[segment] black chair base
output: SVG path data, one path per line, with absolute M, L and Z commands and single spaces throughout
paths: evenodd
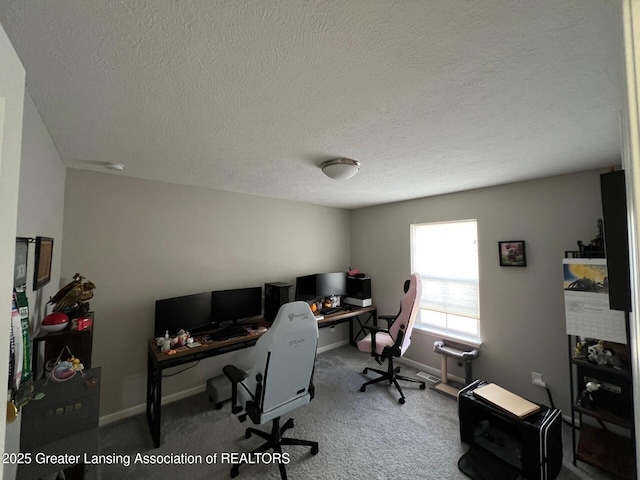
M 426 389 L 426 385 L 424 381 L 419 380 L 401 375 L 399 375 L 400 367 L 393 367 L 393 358 L 388 358 L 388 371 L 367 367 L 363 369 L 363 374 L 366 374 L 370 371 L 377 373 L 380 376 L 363 384 L 360 389 L 361 392 L 365 392 L 367 386 L 385 381 L 388 381 L 389 384 L 394 384 L 400 394 L 399 403 L 404 405 L 405 401 L 405 396 L 398 380 L 410 382 L 419 384 L 422 390 Z
M 272 420 L 272 428 L 270 433 L 266 432 L 250 427 L 245 430 L 245 439 L 250 438 L 252 434 L 257 435 L 267 441 L 252 451 L 251 454 L 262 452 L 269 450 L 282 453 L 282 445 L 294 445 L 311 447 L 310 454 L 315 455 L 319 452 L 318 442 L 291 438 L 287 437 L 282 437 L 283 433 L 294 426 L 293 419 L 289 418 L 281 428 L 279 424 L 280 416 Z M 232 465 L 231 474 L 232 478 L 239 475 L 239 468 L 245 461 Z M 280 462 L 278 465 L 282 480 L 288 480 L 284 463 Z

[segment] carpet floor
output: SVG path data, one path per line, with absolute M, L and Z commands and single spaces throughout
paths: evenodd
M 290 455 L 286 468 L 290 479 L 367 479 L 371 480 L 468 479 L 458 468 L 458 460 L 469 447 L 460 442 L 456 401 L 430 389 L 420 390 L 417 384 L 408 384 L 405 389 L 406 403 L 400 406 L 395 388 L 385 383 L 370 386 L 365 393 L 359 391 L 360 385 L 374 374 L 362 375 L 364 366 L 378 367 L 374 360 L 350 346 L 344 346 L 318 355 L 315 372 L 316 395 L 311 403 L 283 417 L 282 423 L 292 416 L 296 425 L 285 435 L 319 442 L 319 454 L 312 456 L 308 447 L 283 447 Z M 162 445 L 154 449 L 145 414 L 140 414 L 100 428 L 100 450 L 105 459 L 113 459 L 114 464 L 87 465 L 85 476 L 88 480 L 132 479 L 174 480 L 180 478 L 217 480 L 230 478 L 230 465 L 222 460 L 225 454 L 250 451 L 263 441 L 255 436 L 245 440 L 244 429 L 253 425 L 249 420 L 242 424 L 230 412 L 229 402 L 218 411 L 204 393 L 162 406 Z M 565 424 L 563 433 L 564 455 L 559 480 L 606 480 L 614 478 L 579 461 L 576 468 L 572 463 L 570 430 Z M 238 479 L 280 479 L 276 464 L 242 465 Z M 172 462 L 163 465 L 135 463 L 136 456 L 152 461 L 165 459 L 170 454 Z M 412 367 L 402 365 L 402 374 L 413 375 L 418 371 Z M 258 429 L 268 429 L 270 425 L 264 425 Z M 128 466 L 124 463 L 127 457 L 131 462 Z M 203 463 L 193 463 L 198 457 Z

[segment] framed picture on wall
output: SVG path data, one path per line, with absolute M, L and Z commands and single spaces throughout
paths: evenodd
M 29 238 L 23 237 L 16 237 L 15 257 L 14 266 L 14 277 L 13 288 L 20 287 L 18 286 L 26 285 L 27 281 L 27 270 L 28 252 Z
M 527 263 L 526 264 L 525 240 L 519 240 L 517 241 L 498 241 L 500 267 L 501 266 L 526 267 Z
M 35 262 L 33 289 L 34 291 L 49 283 L 51 276 L 51 271 L 53 247 L 54 238 L 45 237 L 36 237 Z

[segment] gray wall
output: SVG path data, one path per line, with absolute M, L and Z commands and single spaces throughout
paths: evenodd
M 63 207 L 66 169 L 50 137 L 30 96 L 26 94 L 24 100 L 23 134 L 22 139 L 22 159 L 20 169 L 17 229 L 15 235 L 25 237 L 46 236 L 54 238 L 54 249 L 52 259 L 51 282 L 35 292 L 32 291 L 32 285 L 34 268 L 35 244 L 29 245 L 27 289 L 30 311 L 30 320 L 32 331 L 36 332 L 42 319 L 51 309 L 47 310 L 46 301 L 59 290 L 62 241 Z M 19 452 L 20 417 L 13 423 L 7 425 L 5 451 L 12 452 Z M 5 476 L 12 479 L 15 475 L 16 465 L 5 464 Z
M 13 279 L 16 227 L 18 212 L 19 173 L 20 169 L 25 71 L 3 29 L 0 25 L 0 226 L 0 291 L 7 295 L 12 291 Z M 2 327 L 0 331 L 0 352 L 4 352 L 0 358 L 0 385 L 7 385 L 9 340 L 10 332 L 11 304 L 5 300 L 0 318 Z M 5 451 L 5 443 L 6 425 L 5 421 L 0 421 L 0 451 Z M 3 469 L 0 469 L 0 478 L 4 477 Z
M 65 203 L 62 278 L 67 282 L 77 271 L 96 284 L 95 297 L 90 301 L 96 317 L 92 363 L 102 367 L 103 383 L 101 406 L 103 422 L 115 420 L 121 416 L 142 411 L 146 384 L 146 340 L 153 335 L 155 300 L 211 290 L 256 286 L 275 281 L 292 282 L 297 275 L 329 271 L 345 271 L 349 262 L 349 212 L 345 210 L 128 178 L 110 174 L 68 169 Z M 220 374 L 221 368 L 235 358 L 233 353 L 202 361 L 198 366 L 163 382 L 163 395 L 169 400 L 202 390 L 207 378 Z M 321 331 L 320 347 L 346 341 L 345 328 L 338 328 L 333 332 L 326 328 Z
M 481 329 L 482 344 L 479 357 L 473 364 L 475 377 L 495 382 L 535 401 L 548 403 L 546 391 L 531 384 L 531 371 L 541 372 L 550 388 L 557 406 L 568 412 L 569 406 L 568 359 L 562 284 L 562 260 L 565 250 L 575 250 L 577 240 L 588 242 L 596 236 L 597 219 L 602 216 L 599 181 L 600 170 L 582 173 L 470 191 L 356 210 L 351 212 L 351 262 L 353 266 L 372 275 L 373 297 L 381 312 L 394 313 L 397 309 L 402 284 L 410 272 L 410 224 L 476 218 L 478 223 Z M 415 332 L 407 356 L 412 361 L 440 370 L 440 357 L 433 352 L 433 343 L 437 338 L 423 332 Z M 497 242 L 503 240 L 525 240 L 528 266 L 524 268 L 499 267 Z M 464 377 L 463 371 L 454 364 L 448 371 L 459 377 Z M 443 255 L 455 255 L 455 252 L 442 252 Z

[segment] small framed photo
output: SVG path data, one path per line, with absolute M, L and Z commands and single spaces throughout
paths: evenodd
M 14 266 L 14 277 L 13 288 L 14 288 L 26 285 L 27 281 L 27 269 L 28 253 L 29 239 L 25 237 L 16 237 L 15 257 Z
M 526 267 L 526 262 L 525 241 L 521 240 L 516 241 L 498 241 L 500 267 L 501 266 Z
M 35 267 L 33 285 L 33 291 L 37 290 L 48 283 L 51 278 L 51 270 L 54 238 L 46 237 L 36 237 L 35 262 Z

